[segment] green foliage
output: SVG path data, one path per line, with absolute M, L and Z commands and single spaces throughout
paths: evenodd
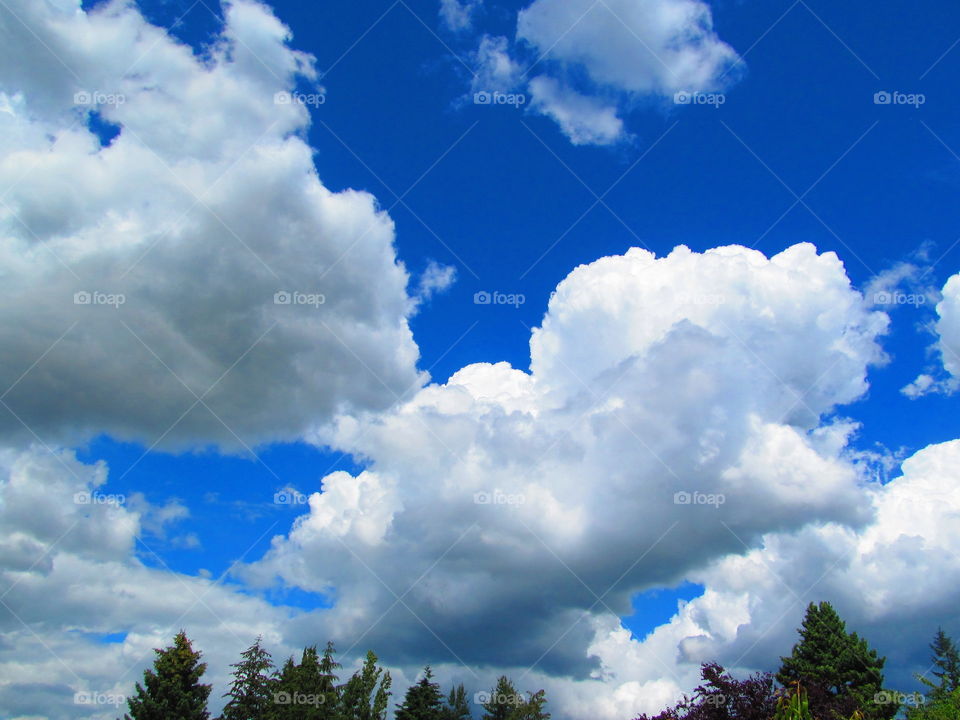
M 878 703 L 873 699 L 883 692 L 883 668 L 885 660 L 869 647 L 865 639 L 859 637 L 855 632 L 847 633 L 844 622 L 828 602 L 822 602 L 818 605 L 810 603 L 799 632 L 802 640 L 794 646 L 791 656 L 781 658 L 783 663 L 776 679 L 784 686 L 791 686 L 798 682 L 820 688 L 835 698 L 850 699 L 868 720 L 890 720 L 899 709 L 896 703 Z M 828 718 L 835 713 L 828 712 L 821 701 L 811 705 L 813 714 L 818 717 L 823 715 Z
M 930 646 L 932 652 L 933 668 L 932 674 L 938 681 L 933 683 L 928 677 L 917 676 L 919 680 L 929 688 L 927 695 L 928 701 L 934 702 L 945 699 L 960 688 L 960 653 L 951 638 L 944 633 L 941 627 L 937 632 Z
M 441 720 L 471 720 L 471 711 L 466 691 L 463 685 L 461 684 L 452 688 L 441 711 Z
M 776 711 L 772 720 L 813 720 L 809 705 L 809 700 L 806 692 L 804 691 L 799 682 L 796 682 L 793 690 L 789 693 L 781 697 L 777 704 Z
M 515 709 L 509 716 L 510 720 L 550 720 L 551 714 L 545 711 L 544 707 L 546 703 L 545 692 L 541 689 L 524 701 L 520 702 Z
M 223 696 L 230 698 L 224 708 L 220 720 L 263 720 L 270 711 L 272 702 L 271 688 L 273 665 L 270 653 L 261 647 L 261 639 L 259 636 L 253 645 L 241 654 L 241 662 L 231 665 L 235 669 L 233 675 L 234 679 L 231 690 Z
M 206 668 L 206 664 L 199 661 L 202 653 L 193 651 L 191 643 L 182 629 L 175 637 L 173 645 L 155 650 L 156 656 L 153 670 L 144 670 L 144 684 L 136 683 L 136 694 L 128 699 L 129 714 L 125 715 L 125 720 L 208 720 L 207 700 L 211 691 L 211 686 L 198 683 Z
M 509 679 L 505 676 L 501 676 L 498 680 L 496 685 L 485 701 L 481 703 L 485 711 L 482 720 L 507 720 L 520 703 L 524 700 L 519 694 Z
M 363 667 L 343 686 L 341 697 L 341 720 L 385 720 L 390 694 L 391 680 L 390 673 L 377 666 L 377 657 L 372 651 L 368 651 Z
M 428 665 L 424 671 L 424 676 L 420 681 L 409 688 L 402 703 L 397 706 L 395 720 L 443 720 L 443 698 L 438 684 L 434 682 L 431 669 Z

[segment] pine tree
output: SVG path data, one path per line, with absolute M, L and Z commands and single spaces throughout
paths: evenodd
M 845 624 L 829 602 L 821 602 L 818 606 L 812 603 L 808 607 L 802 626 L 798 630 L 802 639 L 794 647 L 791 655 L 784 658 L 776 679 L 787 688 L 799 682 L 803 688 L 811 690 L 810 703 L 812 712 L 818 717 L 824 714 L 825 709 L 818 704 L 817 698 L 825 695 L 832 704 L 832 698 L 851 699 L 868 720 L 890 720 L 900 707 L 895 703 L 878 703 L 873 700 L 882 692 L 884 658 L 878 657 L 876 651 L 869 648 L 866 641 L 855 633 L 847 633 Z
M 519 703 L 510 715 L 510 720 L 549 720 L 552 714 L 545 711 L 544 707 L 546 703 L 545 691 L 541 689 L 532 695 L 526 700 Z
M 377 666 L 377 657 L 372 651 L 368 651 L 363 667 L 349 679 L 342 689 L 341 698 L 342 720 L 385 720 L 390 696 L 391 678 L 389 672 Z
M 442 720 L 472 720 L 471 711 L 466 691 L 463 684 L 452 687 L 441 712 L 441 716 Z
M 928 686 L 927 699 L 935 702 L 945 698 L 955 691 L 960 688 L 960 653 L 951 638 L 944 633 L 941 627 L 939 628 L 930 647 L 932 654 L 933 666 L 938 669 L 932 671 L 932 675 L 939 681 L 935 683 L 928 678 L 919 676 L 919 680 Z
M 242 661 L 230 666 L 236 669 L 233 674 L 234 680 L 230 691 L 223 696 L 231 698 L 225 706 L 220 720 L 265 720 L 271 708 L 271 677 L 273 666 L 271 655 L 260 646 L 262 638 L 258 637 L 253 645 L 241 654 Z
M 211 691 L 211 686 L 198 683 L 206 668 L 206 664 L 199 662 L 202 652 L 192 650 L 191 643 L 182 629 L 175 637 L 173 645 L 155 650 L 156 656 L 153 670 L 144 670 L 144 684 L 136 683 L 136 694 L 128 699 L 129 714 L 125 714 L 125 720 L 208 720 L 207 700 Z
M 482 703 L 485 713 L 482 720 L 507 720 L 523 699 L 518 693 L 510 680 L 505 676 L 501 676 L 498 680 L 496 685 L 490 694 L 486 702 Z
M 280 670 L 276 673 L 269 686 L 271 706 L 268 715 L 269 720 L 295 720 L 298 716 L 297 707 L 293 705 L 292 700 L 298 690 L 297 667 L 292 657 L 289 657 Z
M 433 681 L 432 672 L 428 664 L 424 670 L 424 675 L 421 680 L 409 688 L 402 703 L 398 705 L 394 720 L 442 720 L 443 706 L 443 698 L 438 684 Z

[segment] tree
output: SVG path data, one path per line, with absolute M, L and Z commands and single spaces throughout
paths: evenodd
M 377 657 L 372 651 L 368 651 L 363 667 L 349 679 L 342 689 L 341 698 L 342 715 L 344 720 L 385 720 L 390 695 L 391 679 L 389 672 L 377 666 Z
M 409 688 L 402 703 L 398 705 L 395 720 L 443 720 L 443 698 L 438 684 L 433 681 L 433 676 L 430 667 L 426 665 L 423 678 Z
M 925 677 L 918 676 L 918 679 L 928 687 L 927 699 L 934 702 L 945 699 L 952 693 L 960 688 L 960 653 L 951 638 L 944 633 L 941 627 L 937 632 L 930 646 L 932 653 L 933 667 L 938 668 L 931 673 L 938 679 L 936 683 Z
M 258 637 L 253 645 L 241 654 L 241 662 L 231 665 L 235 669 L 233 674 L 234 680 L 230 691 L 223 696 L 230 698 L 221 715 L 221 720 L 262 720 L 266 718 L 271 708 L 271 677 L 273 669 L 272 657 L 261 645 L 262 638 Z
M 642 714 L 637 720 L 769 720 L 775 713 L 777 706 L 777 697 L 772 673 L 759 673 L 741 681 L 735 679 L 716 663 L 703 663 L 701 667 L 702 684 L 695 689 L 692 697 L 686 697 L 675 706 L 665 709 L 652 718 Z
M 545 691 L 541 689 L 535 693 L 531 694 L 529 698 L 519 703 L 509 717 L 512 720 L 549 720 L 552 714 L 545 711 L 544 707 L 546 703 Z
M 822 602 L 818 605 L 810 603 L 801 627 L 797 630 L 802 638 L 793 648 L 792 655 L 782 658 L 782 665 L 776 677 L 783 686 L 788 687 L 799 683 L 810 692 L 809 703 L 814 718 L 829 720 L 833 715 L 835 701 L 845 702 L 852 699 L 855 710 L 860 710 L 868 720 L 890 720 L 900 708 L 896 702 L 878 703 L 873 699 L 883 692 L 883 668 L 885 661 L 854 632 L 847 633 L 845 624 L 830 603 Z
M 441 720 L 471 720 L 471 711 L 464 686 L 461 684 L 452 688 L 441 711 Z
M 483 716 L 483 720 L 507 720 L 515 709 L 523 700 L 509 679 L 505 676 L 501 676 L 498 680 L 496 685 L 482 706 L 486 712 Z
M 337 678 L 335 671 L 341 666 L 333 658 L 334 651 L 332 643 L 328 643 L 322 657 L 315 646 L 304 647 L 299 664 L 294 663 L 293 658 L 289 658 L 270 685 L 272 707 L 270 714 L 271 720 L 323 720 L 336 717 L 339 710 L 339 697 L 336 685 Z
M 206 664 L 200 662 L 201 652 L 193 650 L 190 641 L 182 629 L 175 637 L 173 645 L 155 651 L 154 670 L 144 670 L 144 683 L 136 683 L 136 694 L 128 699 L 129 713 L 125 715 L 125 720 L 208 720 L 207 700 L 211 691 L 211 686 L 198 683 L 206 668 Z

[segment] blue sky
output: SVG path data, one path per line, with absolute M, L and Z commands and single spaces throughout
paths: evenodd
M 669 647 L 685 680 L 699 652 L 718 652 L 732 667 L 755 668 L 786 648 L 798 610 L 787 608 L 768 635 L 776 592 L 737 586 L 739 556 L 752 552 L 801 600 L 814 591 L 834 522 L 854 533 L 849 557 L 868 556 L 875 536 L 909 558 L 933 554 L 934 536 L 912 540 L 865 515 L 888 518 L 870 480 L 950 493 L 950 443 L 960 435 L 945 283 L 960 270 L 960 6 L 942 0 L 876 4 L 869 8 L 823 1 L 649 0 L 696 9 L 713 20 L 690 48 L 728 48 L 734 62 L 718 63 L 699 88 L 617 55 L 631 38 L 661 41 L 621 21 L 588 35 L 598 4 L 548 48 L 530 38 L 563 1 L 234 3 L 250 15 L 228 20 L 211 0 L 141 0 L 124 27 L 107 2 L 82 2 L 91 17 L 106 17 L 88 37 L 145 23 L 163 30 L 152 37 L 168 66 L 133 41 L 117 44 L 118 65 L 132 68 L 114 78 L 109 44 L 46 35 L 49 17 L 0 15 L 22 39 L 22 61 L 0 76 L 0 105 L 28 131 L 50 139 L 85 125 L 97 147 L 51 146 L 78 167 L 36 165 L 51 189 L 50 209 L 11 182 L 2 229 L 25 246 L 42 243 L 73 276 L 130 289 L 123 329 L 97 315 L 76 361 L 54 353 L 72 315 L 34 301 L 31 288 L 56 287 L 58 266 L 34 272 L 9 257 L 8 447 L 11 453 L 77 451 L 64 463 L 78 483 L 98 461 L 110 469 L 100 491 L 125 496 L 129 512 L 140 512 L 130 554 L 117 561 L 139 578 L 137 564 L 192 586 L 223 576 L 223 607 L 248 606 L 278 648 L 324 641 L 325 611 L 362 606 L 375 619 L 393 599 L 351 574 L 362 564 L 386 586 L 407 579 L 398 566 L 410 559 L 409 579 L 428 576 L 443 549 L 437 604 L 467 606 L 473 593 L 488 598 L 469 568 L 497 567 L 510 579 L 490 602 L 509 611 L 503 633 L 534 626 L 530 638 L 503 648 L 503 666 L 523 669 L 538 654 L 536 639 L 594 603 L 569 577 L 526 587 L 545 561 L 518 549 L 496 564 L 480 550 L 490 538 L 457 545 L 474 527 L 488 527 L 450 502 L 417 506 L 487 474 L 554 476 L 566 499 L 510 527 L 531 534 L 601 603 L 595 592 L 631 573 L 588 657 L 589 632 L 580 628 L 541 656 L 547 677 L 582 679 L 596 661 L 618 669 L 643 648 Z M 906 636 L 939 623 L 960 633 L 960 617 L 931 591 L 897 615 L 887 594 L 859 604 L 839 579 L 830 598 L 900 664 L 899 678 L 923 659 L 927 637 Z M 751 311 L 707 320 L 595 262 L 645 247 L 659 259 L 683 244 L 695 252 L 695 265 L 660 259 L 667 286 L 752 298 Z M 669 513 L 656 511 L 656 492 L 723 487 L 730 502 L 716 536 L 694 522 L 671 549 L 657 548 Z M 483 652 L 444 669 L 416 624 L 344 636 L 350 642 L 383 642 L 389 663 L 441 665 L 443 679 L 495 666 Z M 260 335 L 277 307 L 246 307 L 244 293 L 323 290 L 349 318 L 335 329 L 280 317 Z M 775 283 L 712 264 L 711 247 L 748 246 L 770 259 L 801 242 L 838 256 L 843 266 L 794 258 Z M 580 388 L 563 388 L 572 373 L 592 395 L 626 378 L 620 427 L 591 419 L 581 431 L 594 440 L 566 443 Z M 169 608 L 147 621 L 119 612 L 69 630 L 107 645 L 146 643 L 162 632 Z M 492 373 L 459 381 L 492 396 L 503 390 L 496 412 L 466 403 L 453 382 L 433 415 L 416 370 L 442 385 L 472 363 L 507 363 L 524 375 Z M 269 272 L 233 264 L 245 256 L 213 222 L 157 233 L 157 217 L 187 218 L 198 204 L 170 200 L 169 170 Z M 125 106 L 52 109 L 65 87 L 110 90 L 111 81 L 131 95 Z M 266 158 L 296 144 L 335 204 L 317 220 L 308 211 L 323 204 L 309 171 L 293 161 L 274 176 Z M 764 367 L 784 385 L 812 391 L 781 417 L 766 405 Z M 717 356 L 694 363 L 686 380 L 667 388 L 672 369 L 686 368 L 687 343 L 707 342 L 689 328 L 715 333 Z M 223 69 L 221 102 L 183 88 L 203 76 L 203 66 Z M 278 90 L 323 98 L 304 111 L 249 96 Z M 453 278 L 429 297 L 416 297 L 427 268 L 452 268 Z M 749 424 L 758 417 L 799 442 L 796 457 Z M 135 273 L 108 253 L 141 232 L 131 256 L 148 258 Z M 479 48 L 499 37 L 500 61 L 518 70 L 496 76 Z M 522 105 L 474 103 L 474 92 L 520 93 Z M 620 578 L 611 547 L 646 549 Z M 656 343 L 630 331 L 677 314 Z M 236 386 L 224 381 L 209 405 L 190 405 L 238 364 Z M 477 304 L 477 293 L 502 293 L 523 298 L 519 304 Z M 935 389 L 910 398 L 903 390 L 921 374 Z M 520 407 L 545 437 L 523 425 L 504 431 Z M 677 103 L 675 91 L 714 97 L 713 104 Z M 524 388 L 531 377 L 550 390 L 533 404 Z M 531 363 L 531 331 L 542 326 L 539 364 Z M 688 470 L 688 454 L 728 465 Z M 440 8 L 459 8 L 468 19 L 456 29 Z M 549 535 L 552 527 L 582 527 L 576 539 Z M 777 479 L 750 468 L 751 447 Z M 853 301 L 837 283 L 845 278 L 867 298 Z M 876 292 L 915 298 L 897 305 L 876 301 Z M 204 61 L 175 60 L 177 41 Z M 813 418 L 785 419 L 798 405 L 813 407 Z M 595 487 L 600 510 L 574 499 Z M 304 502 L 276 502 L 275 494 L 296 490 Z M 210 653 L 226 657 L 236 644 L 228 637 Z M 616 616 L 632 635 L 632 645 L 615 635 Z M 90 177 L 62 194 L 58 179 Z M 436 620 L 469 634 L 472 621 Z M 601 79 L 612 56 L 620 80 Z M 379 225 L 373 209 L 385 210 L 395 228 Z M 415 606 L 426 617 L 439 610 L 428 599 Z M 485 457 L 476 469 L 447 459 Z M 860 423 L 842 442 L 839 421 Z M 543 519 L 546 542 L 525 523 Z M 874 325 L 880 311 L 890 322 L 886 335 Z M 285 42 L 269 11 L 292 35 Z M 169 418 L 185 421 L 167 438 Z
M 416 274 L 432 260 L 458 267 L 457 284 L 425 307 L 412 323 L 423 367 L 439 383 L 468 363 L 507 361 L 519 368 L 529 367 L 529 330 L 540 323 L 551 290 L 574 266 L 640 244 L 661 255 L 681 243 L 697 251 L 728 243 L 745 244 L 771 255 L 799 241 L 838 253 L 855 285 L 922 251 L 936 261 L 925 281 L 940 286 L 957 263 L 960 207 L 955 203 L 959 107 L 950 95 L 960 56 L 949 52 L 960 11 L 946 3 L 928 3 L 922 13 L 892 5 L 869 13 L 817 3 L 718 3 L 712 6 L 717 32 L 745 57 L 742 75 L 719 108 L 637 101 L 627 116 L 632 140 L 612 147 L 573 147 L 550 120 L 509 107 L 476 106 L 463 99 L 471 39 L 443 29 L 434 9 L 391 3 L 324 3 L 314 6 L 276 2 L 276 14 L 293 30 L 295 46 L 315 54 L 327 102 L 314 110 L 309 139 L 328 187 L 368 189 L 395 218 L 399 258 Z M 221 499 L 257 504 L 280 479 L 304 491 L 314 490 L 327 470 L 353 468 L 349 458 L 298 445 L 279 445 L 258 452 L 264 462 L 214 456 L 143 454 L 144 449 L 99 438 L 82 457 L 107 460 L 113 469 L 110 487 L 127 493 L 146 486 L 151 500 L 179 497 L 198 512 L 183 525 L 199 535 L 204 549 L 159 553 L 176 570 L 221 572 L 247 548 L 251 531 L 267 528 L 297 509 L 265 507 L 257 518 L 224 504 L 203 503 L 211 483 Z M 870 395 L 842 412 L 864 423 L 857 445 L 908 451 L 960 435 L 954 399 L 936 396 L 913 402 L 899 392 L 927 362 L 926 318 L 909 307 L 897 310 L 884 348 L 897 361 L 872 371 Z M 141 3 L 145 16 L 162 25 L 178 18 L 177 36 L 198 46 L 219 26 L 202 3 Z M 476 23 L 485 32 L 502 32 L 523 2 L 485 8 Z M 472 295 L 481 290 L 523 293 L 525 305 L 492 309 L 473 304 Z M 874 92 L 896 89 L 926 95 L 922 108 L 874 105 Z M 138 459 L 138 467 L 114 483 Z

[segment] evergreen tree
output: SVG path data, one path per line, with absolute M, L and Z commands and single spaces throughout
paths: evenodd
M 815 717 L 827 720 L 831 717 L 829 709 L 818 703 L 818 696 L 826 696 L 830 705 L 834 699 L 851 699 L 868 720 L 890 720 L 900 708 L 896 703 L 877 703 L 873 699 L 883 692 L 883 666 L 886 659 L 878 657 L 876 651 L 869 648 L 866 641 L 855 633 L 847 633 L 845 624 L 830 603 L 822 601 L 819 606 L 811 603 L 799 631 L 801 639 L 794 647 L 791 655 L 782 658 L 782 665 L 776 677 L 783 686 L 788 687 L 800 683 L 803 688 L 810 691 L 810 708 Z
M 231 665 L 235 669 L 233 674 L 234 680 L 230 691 L 223 696 L 231 698 L 225 706 L 220 720 L 264 720 L 270 711 L 272 702 L 271 691 L 271 677 L 273 666 L 271 655 L 261 647 L 261 637 L 258 637 L 253 645 L 241 654 L 241 662 Z
M 341 696 L 341 720 L 385 720 L 390 696 L 391 678 L 389 672 L 377 666 L 377 657 L 372 651 L 368 651 L 363 667 L 349 679 L 342 689 Z
M 173 645 L 155 650 L 156 656 L 153 670 L 144 670 L 144 683 L 136 683 L 136 694 L 128 699 L 129 714 L 125 714 L 125 720 L 208 720 L 207 700 L 211 691 L 211 686 L 198 683 L 206 668 L 206 664 L 200 662 L 201 652 L 193 650 L 186 633 L 182 630 L 175 636 Z
M 471 711 L 465 687 L 461 684 L 452 688 L 441 711 L 441 720 L 471 720 Z
M 932 653 L 933 667 L 938 668 L 931 672 L 938 679 L 936 683 L 925 677 L 919 676 L 917 678 L 928 687 L 927 699 L 934 702 L 944 699 L 952 693 L 960 688 L 960 653 L 951 638 L 944 633 L 941 627 L 939 628 L 930 647 Z
M 552 714 L 545 711 L 544 707 L 546 703 L 545 691 L 541 689 L 524 701 L 520 702 L 513 711 L 510 716 L 510 720 L 549 720 Z
M 338 713 L 339 698 L 337 692 L 335 670 L 341 666 L 333 658 L 334 648 L 329 642 L 323 654 L 319 655 L 316 646 L 304 647 L 299 664 L 294 663 L 293 658 L 289 658 L 270 685 L 272 709 L 269 720 L 323 720 L 336 717 Z
M 402 703 L 398 705 L 394 720 L 443 720 L 443 698 L 438 684 L 432 681 L 433 676 L 430 667 L 426 665 L 423 678 L 409 688 Z
M 505 676 L 501 676 L 488 698 L 482 705 L 486 712 L 483 716 L 483 720 L 507 720 L 514 711 L 523 700 L 509 679 Z

